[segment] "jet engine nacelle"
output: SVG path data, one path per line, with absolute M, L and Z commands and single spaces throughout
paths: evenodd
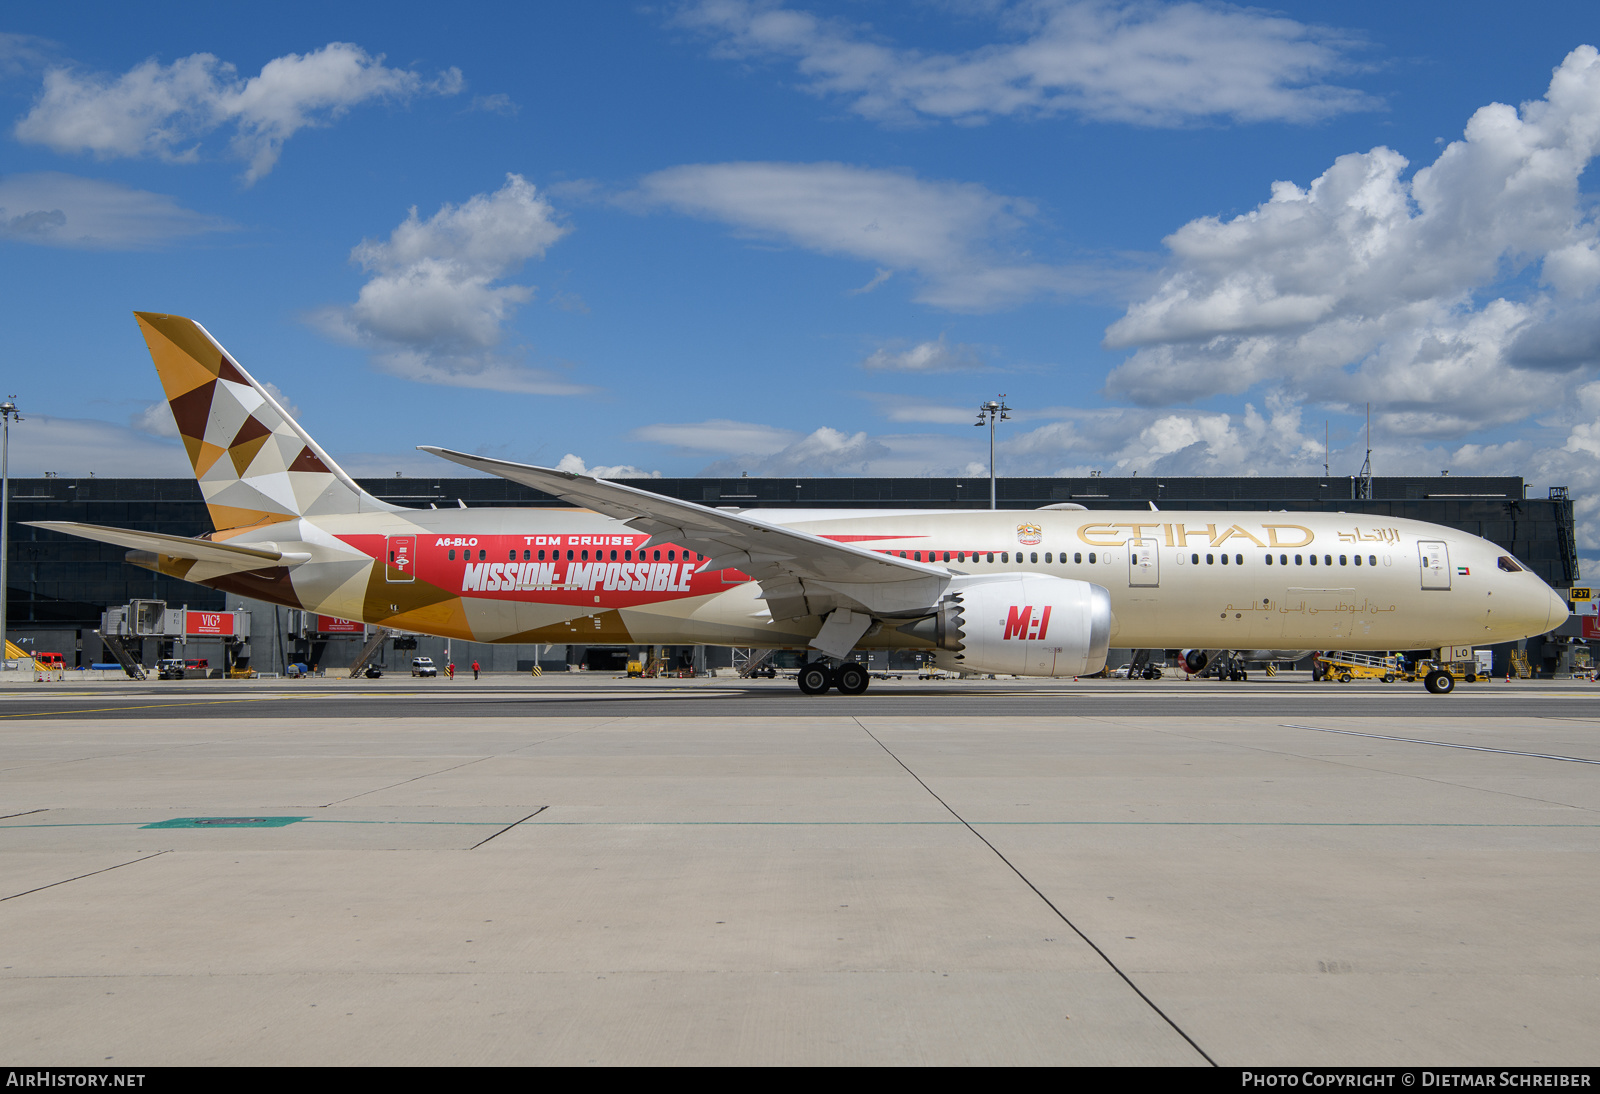
M 1204 670 L 1214 655 L 1220 651 L 1214 650 L 1192 649 L 1180 650 L 1180 659 L 1186 671 L 1191 674 L 1197 674 Z
M 1070 676 L 1096 673 L 1105 666 L 1111 631 L 1111 604 L 1107 589 L 1087 582 L 1041 575 L 1021 574 L 964 585 L 945 597 L 936 616 L 907 630 L 937 640 L 936 665 L 947 670 L 1029 676 Z

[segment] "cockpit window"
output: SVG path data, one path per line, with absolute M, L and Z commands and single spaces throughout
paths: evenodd
M 1510 556 L 1500 556 L 1497 562 L 1499 569 L 1512 573 L 1523 572 L 1525 568 Z

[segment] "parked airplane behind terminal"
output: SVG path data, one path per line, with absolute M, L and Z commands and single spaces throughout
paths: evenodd
M 814 650 L 825 657 L 799 675 L 806 691 L 864 691 L 868 676 L 850 658 L 853 649 L 927 649 L 945 669 L 1033 676 L 1074 676 L 1101 670 L 1109 648 L 1414 650 L 1509 641 L 1549 631 L 1567 616 L 1566 601 L 1494 544 L 1454 530 L 1414 521 L 1342 514 L 1048 510 L 1034 511 L 735 511 L 711 508 L 580 475 L 426 447 L 444 459 L 545 491 L 576 507 L 422 510 L 398 507 L 367 494 L 199 324 L 178 316 L 136 313 L 216 529 L 198 540 L 60 521 L 34 525 L 131 548 L 128 561 L 173 576 L 274 603 L 403 630 L 488 643 L 697 644 Z

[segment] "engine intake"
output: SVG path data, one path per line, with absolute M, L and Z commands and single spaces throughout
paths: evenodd
M 937 647 L 935 663 L 946 670 L 1051 677 L 1091 674 L 1105 667 L 1111 631 L 1110 595 L 1105 588 L 1082 581 L 1027 573 L 967 583 L 945 597 L 934 614 L 900 629 Z

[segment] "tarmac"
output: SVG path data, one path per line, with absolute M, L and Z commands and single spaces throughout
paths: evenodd
M 632 681 L 581 679 L 10 683 L 0 693 L 0 1061 L 18 1066 L 611 1064 L 1595 1065 L 1600 1024 L 1600 685 L 1561 681 L 1463 685 L 1454 696 L 1427 696 L 1419 685 L 1317 684 L 1294 674 L 1245 682 L 876 681 L 865 697 L 800 697 L 791 682 Z

